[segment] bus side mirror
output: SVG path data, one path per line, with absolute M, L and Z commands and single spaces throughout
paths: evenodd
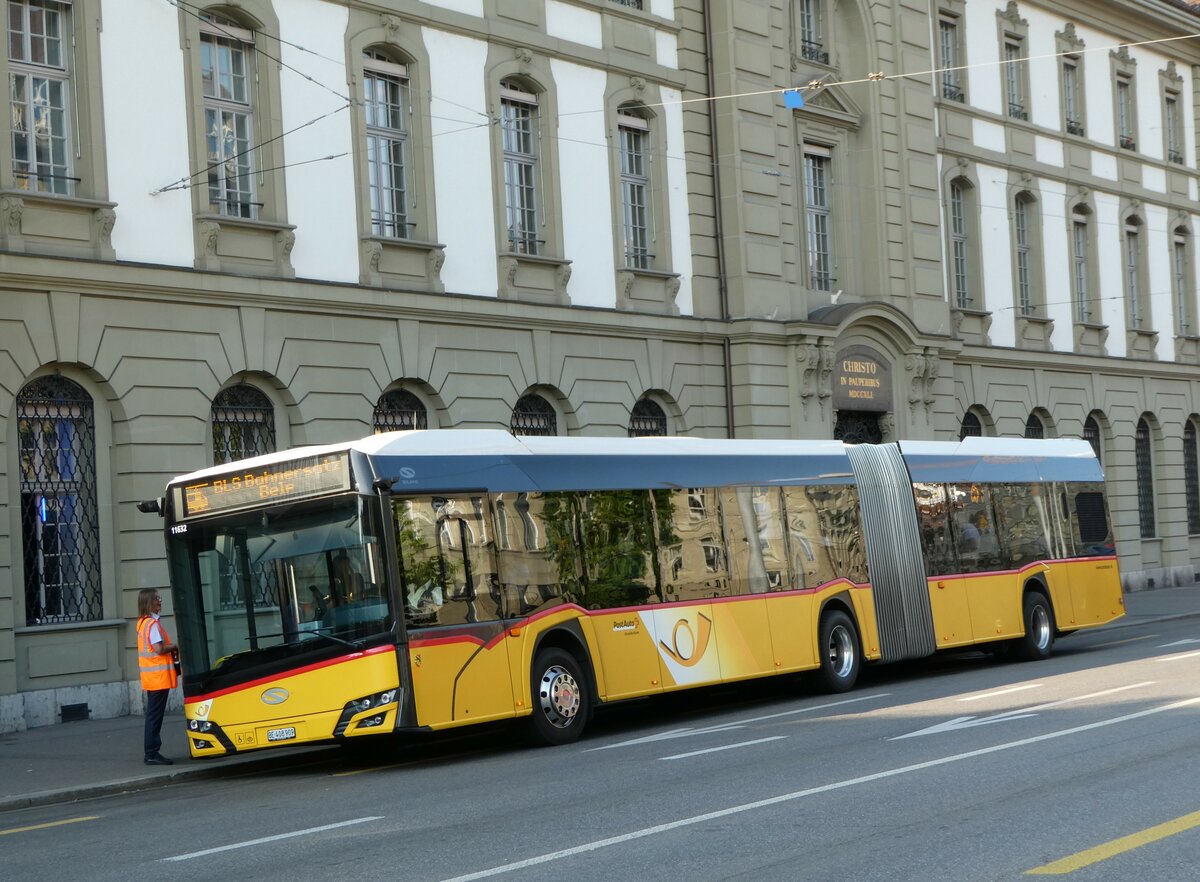
M 158 513 L 160 517 L 164 516 L 163 504 L 164 500 L 162 496 L 157 498 L 138 502 L 137 505 L 138 510 L 143 513 Z

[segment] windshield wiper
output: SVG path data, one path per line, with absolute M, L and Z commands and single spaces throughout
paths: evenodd
M 333 630 L 329 628 L 314 628 L 303 630 L 300 634 L 313 634 L 338 644 L 357 650 L 362 648 L 362 641 L 349 641 L 331 634 L 322 632 Z M 272 634 L 257 634 L 254 639 L 265 639 L 285 636 L 282 632 Z M 282 644 L 291 647 L 302 645 L 305 640 L 292 640 Z M 246 640 L 253 639 L 247 636 Z

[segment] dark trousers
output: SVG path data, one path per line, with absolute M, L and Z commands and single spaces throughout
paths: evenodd
M 171 689 L 146 691 L 146 704 L 144 738 L 144 748 L 145 756 L 149 757 L 158 753 L 161 747 L 161 738 L 160 733 Z

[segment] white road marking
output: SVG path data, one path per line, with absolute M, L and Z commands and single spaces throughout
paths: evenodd
M 1078 701 L 1105 696 L 1120 692 L 1152 685 L 1155 681 L 1146 681 L 1141 683 L 1133 684 L 1045 703 L 1029 707 L 1021 708 L 985 717 L 960 717 L 930 726 L 924 729 L 891 738 L 887 740 L 898 740 L 922 735 L 953 731 L 999 722 L 1006 722 L 1036 715 L 1038 711 Z
M 699 755 L 744 747 L 777 740 L 785 740 L 788 736 L 773 736 L 754 740 L 726 745 L 679 754 L 662 757 L 658 758 L 661 760 L 673 760 L 691 757 Z
M 956 700 L 960 702 L 970 702 L 1017 692 L 1035 688 L 1040 688 L 1042 684 L 1038 683 L 1032 683 L 1013 687 L 961 698 Z
M 370 816 L 306 829 L 252 840 L 161 859 L 165 862 L 177 862 L 196 858 L 218 853 L 267 843 L 359 824 L 382 819 L 382 816 Z
M 671 739 L 731 730 L 743 727 L 747 724 L 828 709 L 865 701 L 888 697 L 891 693 L 878 693 L 771 714 L 763 715 L 725 724 L 721 724 L 709 727 L 677 729 L 626 741 L 589 748 L 583 752 L 592 752 L 656 742 Z
M 1158 647 L 1160 648 L 1167 648 L 1175 646 L 1195 644 L 1200 643 L 1200 639 L 1189 638 L 1171 642 L 1173 643 L 1163 644 Z
M 957 762 L 1081 733 L 1200 703 L 1199 696 L 1105 720 L 901 767 L 829 784 L 789 793 L 641 829 L 480 871 L 453 877 L 442 882 L 472 882 L 578 855 L 726 817 L 834 791 L 908 774 Z
M 1172 661 L 1183 660 L 1200 656 L 1200 650 L 1192 652 L 1179 654 L 1159 658 L 1158 661 Z

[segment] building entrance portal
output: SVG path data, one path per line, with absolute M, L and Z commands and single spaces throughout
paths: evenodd
M 834 439 L 843 441 L 847 443 L 881 443 L 884 438 L 880 421 L 881 414 L 872 412 L 844 411 L 839 411 L 834 430 Z

